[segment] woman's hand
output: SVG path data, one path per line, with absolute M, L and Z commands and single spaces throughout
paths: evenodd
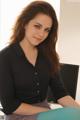
M 79 104 L 70 96 L 66 96 L 64 97 L 63 97 L 59 99 L 58 98 L 58 103 L 64 107 L 73 107 L 80 108 L 80 104 Z

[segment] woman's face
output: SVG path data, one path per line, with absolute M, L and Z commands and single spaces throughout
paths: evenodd
M 48 16 L 44 14 L 40 13 L 41 14 L 38 14 L 31 20 L 30 21 L 25 27 L 25 35 L 24 39 L 28 41 L 26 42 L 29 42 L 31 45 L 36 46 L 43 42 L 47 37 L 51 29 L 52 25 L 52 19 Z

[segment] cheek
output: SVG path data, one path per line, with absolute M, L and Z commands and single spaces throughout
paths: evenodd
M 48 36 L 48 35 L 49 34 L 45 35 L 42 41 L 42 42 L 45 41 Z
M 48 37 L 49 33 L 46 33 L 44 39 L 46 39 Z
M 32 26 L 27 26 L 25 29 L 25 33 L 27 34 L 31 34 L 35 31 L 34 30 Z
M 30 37 L 33 35 L 34 31 L 33 29 L 26 29 L 25 34 L 25 36 Z
M 37 31 L 33 28 L 32 27 L 29 31 L 29 34 L 33 35 L 37 33 Z

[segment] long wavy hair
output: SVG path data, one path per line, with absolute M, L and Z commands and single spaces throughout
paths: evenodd
M 45 41 L 40 44 L 39 46 L 43 51 L 44 54 L 48 59 L 50 63 L 51 69 L 51 73 L 53 74 L 58 71 L 60 67 L 58 53 L 57 55 L 56 48 L 57 37 L 58 27 L 58 22 L 56 14 L 54 9 L 48 2 L 42 1 L 35 1 L 31 3 L 28 6 L 23 9 L 21 13 L 18 17 L 13 29 L 13 33 L 10 40 L 10 44 L 12 44 L 18 41 L 19 42 L 24 38 L 25 34 L 25 28 L 24 30 L 25 25 L 29 23 L 31 19 L 32 20 L 37 14 L 42 13 L 48 15 L 52 20 L 53 24 L 49 34 Z

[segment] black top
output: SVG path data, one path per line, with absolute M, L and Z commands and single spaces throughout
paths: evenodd
M 23 51 L 18 42 L 7 47 L 0 52 L 0 100 L 3 108 L 3 112 L 6 114 L 10 114 L 17 109 L 22 102 L 31 104 L 41 102 L 47 97 L 47 93 L 48 87 L 49 85 L 51 87 L 52 91 L 53 94 L 56 99 L 56 100 L 68 94 L 66 92 L 64 87 L 61 81 L 59 74 L 57 74 L 53 76 L 50 75 L 50 67 L 48 61 L 43 54 L 41 50 L 39 50 L 35 66 L 34 66 L 29 62 L 25 56 Z

